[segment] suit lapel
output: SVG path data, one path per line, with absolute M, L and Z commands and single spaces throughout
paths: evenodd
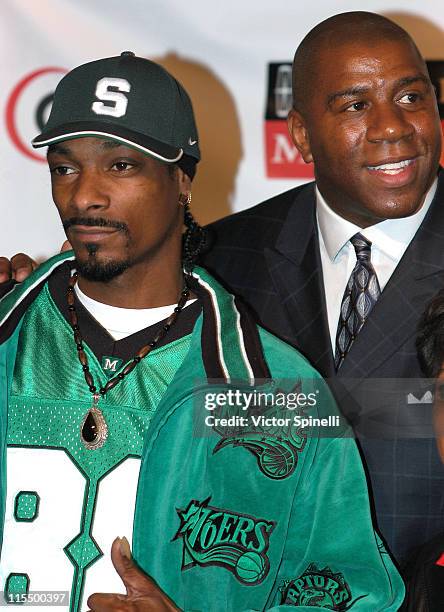
M 426 217 L 382 293 L 371 314 L 352 346 L 338 374 L 342 378 L 358 379 L 370 376 L 410 338 L 415 337 L 418 321 L 427 303 L 444 285 L 444 178 L 441 172 L 437 191 Z
M 275 249 L 266 249 L 265 254 L 271 277 L 291 325 L 301 351 L 324 376 L 330 376 L 334 371 L 334 367 L 328 328 L 326 305 L 316 225 L 314 185 L 310 183 L 296 198 L 277 241 Z
M 360 379 L 372 375 L 410 338 L 415 337 L 418 321 L 427 303 L 444 285 L 444 172 L 440 172 L 437 191 L 426 217 L 386 286 L 371 315 L 353 345 L 337 375 L 342 379 L 349 379 L 347 387 L 357 385 Z M 314 184 L 309 184 L 296 198 L 273 249 L 266 249 L 265 254 L 271 277 L 291 325 L 300 350 L 325 377 L 335 375 L 327 318 L 327 314 L 316 222 Z

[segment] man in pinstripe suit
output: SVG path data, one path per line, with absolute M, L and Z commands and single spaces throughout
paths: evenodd
M 444 472 L 436 451 L 431 424 L 431 394 L 421 377 L 415 349 L 415 327 L 426 302 L 444 282 L 444 177 L 438 177 L 441 133 L 436 99 L 424 62 L 409 35 L 389 20 L 369 13 L 346 13 L 326 20 L 311 31 L 296 52 L 294 66 L 294 106 L 288 121 L 293 140 L 306 162 L 314 161 L 316 182 L 291 190 L 253 208 L 211 225 L 212 246 L 203 263 L 252 306 L 262 324 L 301 350 L 325 377 L 329 378 L 342 409 L 354 424 L 367 466 L 379 527 L 401 565 L 415 548 L 444 528 Z M 338 348 L 337 328 L 344 309 L 344 292 L 358 259 L 351 241 L 358 234 L 367 241 L 372 268 L 379 281 L 379 295 L 366 321 L 351 342 L 338 370 L 334 363 Z

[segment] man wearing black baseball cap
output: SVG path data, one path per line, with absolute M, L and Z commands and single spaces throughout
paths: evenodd
M 297 351 L 256 326 L 239 303 L 194 261 L 204 243 L 204 234 L 189 212 L 191 182 L 200 156 L 191 103 L 181 85 L 160 66 L 125 51 L 121 56 L 88 63 L 67 74 L 57 88 L 48 124 L 32 144 L 47 147 L 53 197 L 73 250 L 47 261 L 22 284 L 18 284 L 0 301 L 0 523 L 3 539 L 0 564 L 3 592 L 8 603 L 35 601 L 69 604 L 69 612 L 113 610 L 144 611 L 201 610 L 218 612 L 311 607 L 320 601 L 357 610 L 397 610 L 403 596 L 403 583 L 372 527 L 365 480 L 356 447 L 321 378 Z M 267 397 L 299 398 L 298 411 L 279 404 L 249 406 L 257 390 Z M 294 422 L 302 414 L 333 425 L 328 431 Z M 115 538 L 116 533 L 132 535 L 135 565 L 126 538 Z M 120 577 L 128 591 L 126 596 L 111 594 L 121 590 Z M 227 404 L 238 392 L 244 400 Z M 46 600 L 36 600 L 36 591 L 46 593 Z M 217 381 L 217 394 L 207 381 Z
M 32 144 L 36 148 L 79 137 L 109 137 L 166 163 L 175 163 L 193 178 L 196 164 L 200 159 L 197 131 L 189 96 L 180 84 L 162 67 L 143 58 L 136 57 L 133 52 L 125 51 L 120 56 L 88 63 L 73 70 L 60 82 L 56 92 L 58 104 L 54 106 L 48 121 L 40 135 L 33 139 Z

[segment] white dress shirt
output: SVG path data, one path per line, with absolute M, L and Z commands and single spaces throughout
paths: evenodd
M 336 336 L 341 304 L 346 285 L 356 262 L 356 252 L 349 239 L 359 232 L 372 243 L 371 250 L 371 261 L 377 275 L 382 292 L 407 248 L 420 226 L 429 208 L 436 191 L 437 183 L 437 178 L 427 193 L 423 206 L 412 216 L 396 219 L 388 219 L 363 229 L 341 217 L 331 209 L 316 186 L 317 219 L 320 251 L 327 308 L 328 320 L 332 349 L 334 356 Z

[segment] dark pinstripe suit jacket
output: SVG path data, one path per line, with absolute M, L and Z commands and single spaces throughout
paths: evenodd
M 444 172 L 440 172 L 437 193 L 425 219 L 383 292 L 338 374 L 335 374 L 329 334 L 315 214 L 314 183 L 291 190 L 250 209 L 223 219 L 209 226 L 212 245 L 202 263 L 235 293 L 241 296 L 253 309 L 262 325 L 301 350 L 325 377 L 329 378 L 339 404 L 354 425 L 361 448 L 370 482 L 378 525 L 390 549 L 401 565 L 416 547 L 444 529 L 444 470 L 436 450 L 431 423 L 430 382 L 422 380 L 415 349 L 416 326 L 425 305 L 444 284 Z

